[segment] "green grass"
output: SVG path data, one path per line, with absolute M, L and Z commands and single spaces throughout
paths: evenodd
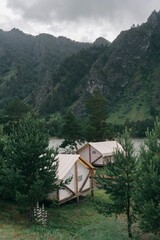
M 88 196 L 89 197 L 82 198 L 79 203 L 72 201 L 71 203 L 65 204 L 59 207 L 54 206 L 47 208 L 48 214 L 48 222 L 46 228 L 30 224 L 23 214 L 20 214 L 15 204 L 11 203 L 0 202 L 0 240 L 38 240 L 42 239 L 65 240 L 117 240 L 128 240 L 127 235 L 125 221 L 122 219 L 116 219 L 114 216 L 110 217 L 106 217 L 100 214 L 96 211 L 94 202 L 92 198 Z M 108 197 L 100 190 L 96 190 L 94 200 L 103 202 L 106 204 Z
M 109 122 L 123 124 L 127 118 L 128 119 L 131 121 L 141 121 L 145 119 L 150 118 L 150 116 L 149 112 L 148 107 L 142 104 L 141 101 L 136 100 L 138 101 L 132 102 L 131 103 L 129 106 L 128 102 L 124 103 L 120 103 L 116 105 L 118 106 L 114 108 L 116 109 L 112 111 L 107 120 Z

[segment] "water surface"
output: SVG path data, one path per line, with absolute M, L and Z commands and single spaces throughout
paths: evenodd
M 135 153 L 137 154 L 139 153 L 141 144 L 145 143 L 144 142 L 144 139 L 143 139 L 136 138 L 132 139 L 134 145 Z M 53 138 L 51 138 L 49 142 L 49 148 L 53 147 L 56 148 L 58 147 L 59 149 L 59 147 L 63 141 L 63 139 Z M 64 152 L 64 149 L 60 148 L 59 151 L 60 153 Z M 79 147 L 81 147 L 80 144 Z

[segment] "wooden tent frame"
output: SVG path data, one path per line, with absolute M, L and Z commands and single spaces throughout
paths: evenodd
M 76 190 L 75 192 L 69 188 L 70 187 L 66 185 L 64 186 L 65 190 L 66 190 L 72 194 L 70 196 L 65 198 L 61 200 L 60 200 L 59 196 L 59 192 L 60 190 L 58 189 L 56 194 L 56 198 L 59 204 L 65 203 L 66 202 L 72 199 L 77 198 L 77 202 L 79 202 L 79 197 L 88 191 L 91 191 L 91 196 L 94 196 L 94 190 L 93 177 L 95 169 L 91 164 L 86 161 L 81 157 L 78 158 L 74 165 L 75 169 L 75 182 Z M 82 162 L 85 165 L 90 169 L 89 172 L 86 177 L 80 189 L 78 191 L 78 161 Z M 86 189 L 83 189 L 85 185 L 88 180 L 90 180 L 90 187 Z

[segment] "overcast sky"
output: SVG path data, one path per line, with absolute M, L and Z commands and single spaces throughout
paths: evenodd
M 42 33 L 49 33 L 55 36 L 65 36 L 74 40 L 81 41 L 87 41 L 92 42 L 97 38 L 101 36 L 111 41 L 113 41 L 122 30 L 127 30 L 134 24 L 136 25 L 145 22 L 153 10 L 160 11 L 160 0 L 0 0 L 0 29 L 7 31 L 11 30 L 13 28 L 17 28 L 27 33 L 35 35 Z

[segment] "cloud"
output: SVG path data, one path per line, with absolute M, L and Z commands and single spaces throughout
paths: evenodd
M 45 29 L 49 32 L 55 35 L 60 34 L 64 35 L 67 34 L 67 37 L 71 37 L 73 39 L 82 40 L 86 39 L 90 40 L 100 36 L 108 36 L 108 39 L 113 40 L 118 33 L 123 30 L 130 28 L 132 24 L 140 24 L 146 21 L 148 17 L 154 9 L 160 10 L 160 0 L 145 1 L 147 0 L 111 0 L 34 0 L 30 1 L 18 0 L 4 0 L 8 2 L 7 3 L 7 7 L 15 14 L 20 16 L 21 20 L 20 25 L 28 26 L 28 30 L 30 26 L 31 32 L 38 32 L 35 30 Z
M 22 13 L 24 18 L 29 19 L 40 21 L 46 21 L 46 22 L 54 20 L 69 21 L 78 21 L 81 19 L 91 19 L 89 18 L 105 19 L 109 21 L 114 21 L 128 17 L 128 16 L 133 17 L 137 17 L 142 19 L 146 12 L 153 10 L 156 8 L 160 7 L 159 0 L 146 1 L 146 0 L 103 0 L 44 0 L 34 0 L 30 1 L 18 0 L 7 0 L 8 7 L 16 10 L 19 9 Z

